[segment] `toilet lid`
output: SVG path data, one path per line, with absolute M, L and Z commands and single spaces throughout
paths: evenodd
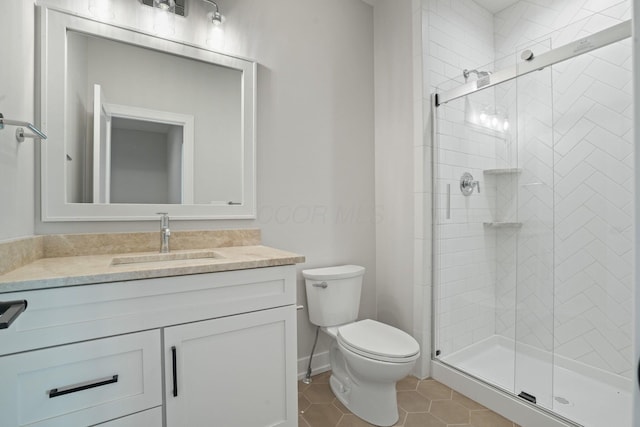
M 408 359 L 415 359 L 419 353 L 419 346 L 416 340 L 405 332 L 393 327 L 370 319 L 366 319 L 343 326 L 338 329 L 338 341 L 350 348 L 363 355 L 382 360 L 397 359 L 405 361 Z

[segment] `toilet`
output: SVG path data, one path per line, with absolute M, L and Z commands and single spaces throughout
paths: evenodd
M 396 423 L 399 417 L 398 413 L 395 383 L 409 374 L 420 354 L 418 342 L 408 334 L 394 327 L 369 319 L 357 321 L 362 283 L 365 267 L 353 265 L 331 267 L 303 270 L 306 288 L 310 322 L 318 326 L 331 338 L 330 361 L 332 372 L 330 379 L 330 386 L 334 394 L 347 409 L 367 422 L 379 426 L 390 426 Z

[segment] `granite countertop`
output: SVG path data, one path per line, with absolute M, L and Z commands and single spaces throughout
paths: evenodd
M 181 246 L 167 254 L 158 254 L 158 250 L 150 251 L 139 251 L 146 246 L 134 245 L 111 247 L 106 254 L 105 245 L 96 245 L 96 239 L 100 241 L 99 235 L 86 235 L 95 249 L 91 250 L 83 247 L 87 240 L 74 236 L 73 246 L 65 239 L 64 250 L 48 247 L 45 240 L 43 250 L 26 250 L 24 241 L 16 242 L 17 246 L 4 247 L 5 253 L 29 255 L 23 258 L 22 266 L 15 267 L 17 261 L 12 264 L 12 268 L 0 275 L 0 293 L 143 279 L 227 271 L 304 263 L 305 257 L 296 254 L 253 243 L 259 243 L 259 230 L 256 238 L 252 235 L 247 238 L 247 233 L 243 230 L 244 239 L 239 242 L 236 238 L 200 242 L 188 249 Z M 218 246 L 222 244 L 241 243 L 236 246 Z M 136 237 L 145 233 L 128 233 Z M 103 235 L 107 241 L 112 235 Z M 202 236 L 212 236 L 210 232 Z M 79 251 L 79 255 L 72 254 Z

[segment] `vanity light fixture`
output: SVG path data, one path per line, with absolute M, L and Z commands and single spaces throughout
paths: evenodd
M 169 13 L 181 16 L 186 16 L 186 0 L 140 0 L 142 4 L 156 8 L 160 9 Z
M 171 0 L 154 0 L 154 6 L 164 10 L 167 11 L 175 7 L 175 3 Z
M 223 23 L 224 19 L 223 15 L 220 13 L 218 4 L 215 2 L 211 0 L 202 0 L 209 4 L 213 5 L 215 7 L 215 11 L 212 12 L 207 14 L 207 16 L 210 20 L 212 24 L 216 25 L 220 25 Z

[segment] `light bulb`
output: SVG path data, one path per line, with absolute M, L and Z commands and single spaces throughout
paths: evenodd
M 497 117 L 494 116 L 491 121 L 491 125 L 495 128 L 497 127 L 498 123 L 498 121 Z
M 482 112 L 484 113 L 481 113 L 479 117 L 481 122 L 484 123 L 487 121 L 487 117 L 486 113 Z
M 505 119 L 504 123 L 503 124 L 503 130 L 506 131 L 509 129 L 509 124 L 508 120 Z
M 171 9 L 172 5 L 172 1 L 170 0 L 154 0 L 155 5 L 159 8 L 166 11 L 167 10 Z

